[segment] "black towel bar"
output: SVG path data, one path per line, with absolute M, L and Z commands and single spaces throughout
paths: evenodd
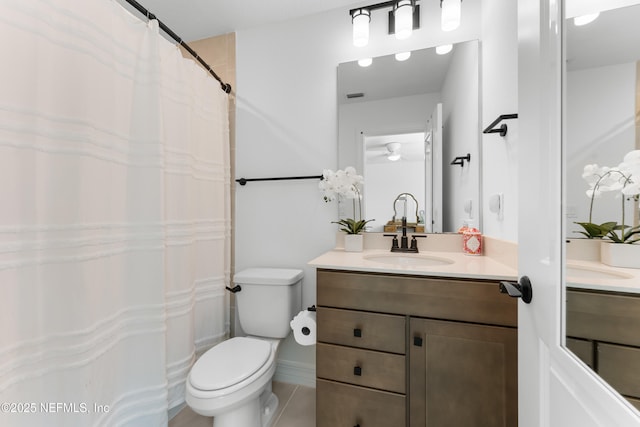
M 322 179 L 324 175 L 319 175 L 315 176 L 304 176 L 282 177 L 260 178 L 241 178 L 234 180 L 243 186 L 248 182 L 261 181 L 269 181 L 288 180 L 292 180 L 315 179 Z

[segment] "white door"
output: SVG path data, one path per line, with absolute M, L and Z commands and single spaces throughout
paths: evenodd
M 563 240 L 561 174 L 562 159 L 561 128 L 561 50 L 562 0 L 518 0 L 519 72 L 519 117 L 518 121 L 519 147 L 519 231 L 519 274 L 529 276 L 533 287 L 533 298 L 530 304 L 519 302 L 518 318 L 519 328 L 519 427 L 587 427 L 594 426 L 613 427 L 640 426 L 640 418 L 637 412 L 563 347 L 562 282 Z

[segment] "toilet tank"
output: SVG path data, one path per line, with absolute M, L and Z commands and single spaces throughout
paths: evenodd
M 275 338 L 285 338 L 290 331 L 290 322 L 300 310 L 301 304 L 301 283 L 304 271 L 296 269 L 268 268 L 249 268 L 234 274 L 233 283 L 240 286 L 241 290 L 235 294 L 237 313 L 241 328 L 248 335 Z

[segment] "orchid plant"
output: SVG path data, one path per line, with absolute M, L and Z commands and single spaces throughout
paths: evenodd
M 640 226 L 633 227 L 625 224 L 625 201 L 630 200 L 638 201 L 640 193 L 640 150 L 633 150 L 625 155 L 622 163 L 616 167 L 610 168 L 605 166 L 601 167 L 596 164 L 585 165 L 582 176 L 590 186 L 585 195 L 590 198 L 589 222 L 575 222 L 585 230 L 580 232 L 588 238 L 607 238 L 616 243 L 634 243 L 640 241 Z M 594 200 L 605 192 L 620 192 L 622 209 L 621 225 L 614 221 L 598 224 L 592 223 Z
M 343 170 L 334 171 L 327 169 L 323 171 L 323 178 L 318 185 L 323 195 L 324 202 L 330 202 L 339 199 L 353 199 L 353 206 L 354 218 L 347 218 L 332 222 L 340 225 L 340 230 L 350 234 L 359 234 L 366 229 L 366 224 L 373 220 L 363 220 L 362 215 L 361 196 L 360 187 L 364 181 L 363 177 L 357 174 L 355 168 L 351 167 L 347 167 Z

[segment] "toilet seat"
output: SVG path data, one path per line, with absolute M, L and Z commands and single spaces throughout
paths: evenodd
M 213 391 L 228 388 L 243 381 L 261 369 L 269 359 L 272 349 L 270 342 L 258 339 L 243 337 L 236 337 L 218 344 L 209 350 L 197 360 L 190 372 L 189 381 L 194 388 L 204 391 Z

